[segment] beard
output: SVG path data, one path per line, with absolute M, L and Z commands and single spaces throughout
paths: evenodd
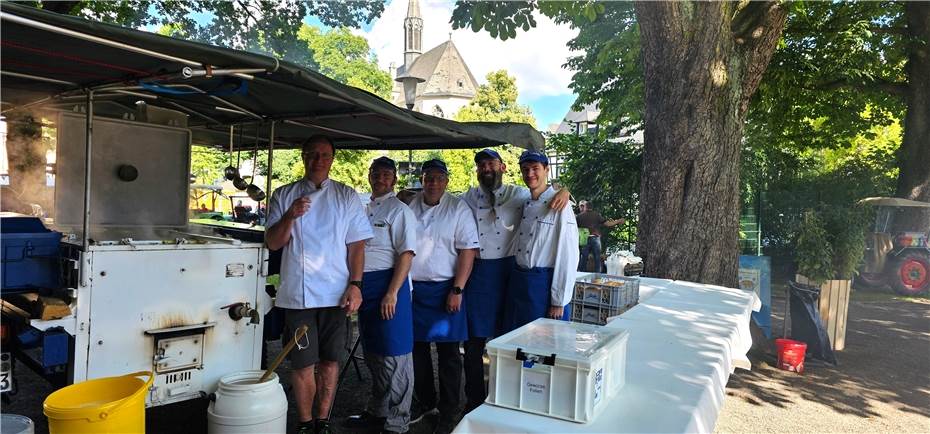
M 502 172 L 493 171 L 495 172 L 479 174 L 478 179 L 480 185 L 485 189 L 490 191 L 494 191 L 502 185 Z

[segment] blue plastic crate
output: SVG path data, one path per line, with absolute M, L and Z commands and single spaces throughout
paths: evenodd
M 28 218 L 3 218 L 1 224 L 4 230 L 0 237 L 0 252 L 2 252 L 2 283 L 0 287 L 4 292 L 42 288 L 59 288 L 59 248 L 62 235 L 58 232 L 46 230 L 38 220 L 33 218 L 34 222 L 30 222 Z M 29 232 L 10 232 L 14 229 L 29 230 Z M 39 227 L 35 226 L 35 222 L 39 222 Z

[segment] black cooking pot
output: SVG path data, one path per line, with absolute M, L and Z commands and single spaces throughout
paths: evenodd
M 233 181 L 237 178 L 239 177 L 239 171 L 237 168 L 230 165 L 231 166 L 227 166 L 224 170 L 224 175 L 227 180 Z

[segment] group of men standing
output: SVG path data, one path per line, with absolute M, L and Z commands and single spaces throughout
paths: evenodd
M 435 158 L 421 165 L 423 188 L 406 205 L 393 192 L 397 181 L 395 161 L 383 156 L 373 161 L 368 172 L 372 199 L 365 208 L 354 190 L 328 178 L 336 147 L 324 135 L 309 138 L 302 147 L 305 178 L 274 191 L 269 211 L 265 243 L 272 250 L 283 248 L 281 278 L 275 305 L 285 309 L 286 330 L 294 331 L 307 324 L 309 345 L 290 354 L 300 433 L 330 432 L 329 416 L 337 382 L 339 361 L 345 359 L 349 332 L 346 317 L 357 311 L 364 354 L 372 376 L 372 392 L 365 411 L 346 420 L 347 426 L 379 428 L 384 432 L 406 432 L 409 425 L 425 416 L 438 416 L 438 432 L 450 432 L 459 418 L 463 369 L 465 376 L 465 412 L 479 406 L 486 397 L 483 356 L 487 340 L 542 317 L 567 319 L 578 258 L 578 230 L 567 191 L 553 189 L 548 183 L 548 158 L 538 151 L 525 151 L 519 158 L 520 169 L 526 188 L 501 183 L 506 166 L 498 153 L 488 148 L 475 154 L 479 186 L 458 197 L 446 192 L 449 172 L 444 162 Z M 432 345 L 438 356 L 438 394 L 434 382 Z M 459 351 L 464 343 L 464 359 Z

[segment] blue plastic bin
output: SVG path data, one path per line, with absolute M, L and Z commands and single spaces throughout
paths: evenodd
M 4 217 L 0 222 L 0 250 L 2 254 L 2 283 L 2 292 L 12 292 L 42 288 L 59 288 L 59 248 L 62 235 L 58 232 L 47 230 L 37 218 L 27 217 Z

